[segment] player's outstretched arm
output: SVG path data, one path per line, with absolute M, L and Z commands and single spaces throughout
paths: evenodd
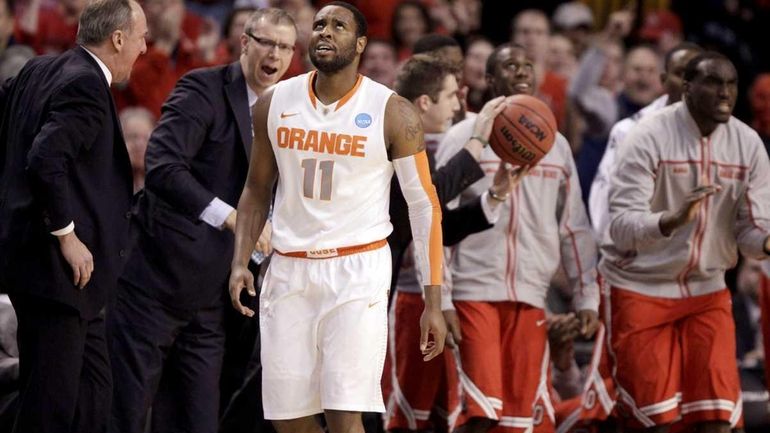
M 395 95 L 390 98 L 386 109 L 385 126 L 386 140 L 403 195 L 408 205 L 414 245 L 415 256 L 418 272 L 424 283 L 425 309 L 420 321 L 421 331 L 420 349 L 426 361 L 434 358 L 443 351 L 446 335 L 446 326 L 441 310 L 442 248 L 441 211 L 435 189 L 432 183 L 425 149 L 423 128 L 420 118 L 413 105 L 404 98 Z M 429 335 L 433 335 L 433 341 L 429 343 Z
M 253 110 L 253 127 L 254 135 L 247 179 L 237 207 L 237 213 L 234 256 L 231 265 L 231 274 L 229 284 L 229 291 L 233 307 L 242 314 L 250 317 L 254 315 L 254 311 L 242 305 L 240 301 L 240 294 L 245 286 L 250 296 L 256 295 L 252 273 L 247 268 L 249 257 L 256 244 L 268 216 L 272 194 L 273 186 L 277 178 L 278 171 L 273 151 L 269 139 L 267 129 L 267 119 L 273 91 L 267 91 L 258 101 Z

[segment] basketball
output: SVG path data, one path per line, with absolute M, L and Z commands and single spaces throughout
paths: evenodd
M 528 165 L 533 166 L 549 152 L 553 145 L 556 135 L 556 120 L 550 108 L 542 101 L 532 96 L 526 95 L 515 95 L 511 104 L 494 119 L 492 131 L 489 141 L 491 148 L 501 159 L 514 165 Z

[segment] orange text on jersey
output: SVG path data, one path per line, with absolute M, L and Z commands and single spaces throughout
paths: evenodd
M 278 127 L 276 134 L 276 141 L 279 148 L 284 148 L 323 153 L 359 157 L 365 157 L 364 147 L 367 139 L 367 136 L 353 135 L 314 130 L 307 130 L 299 128 Z

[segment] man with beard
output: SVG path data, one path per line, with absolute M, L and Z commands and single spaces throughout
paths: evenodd
M 241 304 L 239 297 L 244 286 L 252 296 L 256 294 L 247 265 L 250 252 L 267 218 L 274 184 L 278 178 L 274 208 L 272 245 L 276 251 L 266 276 L 259 302 L 263 369 L 263 398 L 265 417 L 272 420 L 279 433 L 322 432 L 313 415 L 324 413 L 330 433 L 363 433 L 361 411 L 385 412 L 380 387 L 387 336 L 387 301 L 391 275 L 391 260 L 385 237 L 393 230 L 388 215 L 389 182 L 395 170 L 409 208 L 419 272 L 425 285 L 425 309 L 420 321 L 421 331 L 420 348 L 426 362 L 443 352 L 446 329 L 440 306 L 442 246 L 439 204 L 430 178 L 420 118 L 413 105 L 382 85 L 357 74 L 359 59 L 366 46 L 367 23 L 360 11 L 346 2 L 332 2 L 315 14 L 309 54 L 317 70 L 278 84 L 259 100 L 254 111 L 255 136 L 249 174 L 239 205 L 230 286 L 232 304 L 239 312 L 251 316 L 255 313 Z
M 735 336 L 730 294 L 724 279 L 725 270 L 737 263 L 737 249 L 750 258 L 765 259 L 770 251 L 770 164 L 758 133 L 731 115 L 737 96 L 737 73 L 731 62 L 721 54 L 710 52 L 700 54 L 687 63 L 683 77 L 683 102 L 678 102 L 642 120 L 627 137 L 610 182 L 610 220 L 599 269 L 611 289 L 610 346 L 614 354 L 623 420 L 626 428 L 654 432 L 666 432 L 670 424 L 681 417 L 683 423 L 702 432 L 728 432 L 741 415 L 740 387 L 735 356 Z
M 285 73 L 293 54 L 296 35 L 294 20 L 280 9 L 261 9 L 250 16 L 241 38 L 241 56 L 239 61 L 219 67 L 195 70 L 182 78 L 164 105 L 163 114 L 150 138 L 146 154 L 146 187 L 138 211 L 141 228 L 136 249 L 132 255 L 121 278 L 115 304 L 108 320 L 113 374 L 120 386 L 115 388 L 111 428 L 113 432 L 139 433 L 144 431 L 148 411 L 152 407 L 152 430 L 158 432 L 180 431 L 210 433 L 218 431 L 219 384 L 225 341 L 226 289 L 236 216 L 235 204 L 245 181 L 252 138 L 250 110 L 262 93 Z M 263 238 L 258 246 L 266 254 L 269 243 Z
M 459 348 L 462 370 L 461 379 L 465 401 L 457 423 L 461 432 L 485 432 L 496 426 L 499 431 L 553 431 L 553 411 L 548 390 L 549 351 L 544 307 L 546 294 L 561 261 L 571 286 L 581 334 L 590 338 L 598 327 L 598 289 L 595 282 L 596 247 L 580 194 L 575 165 L 568 141 L 560 133 L 551 151 L 507 194 L 490 188 L 501 159 L 488 147 L 483 150 L 480 161 L 487 175 L 459 195 L 461 205 L 486 192 L 491 198 L 499 201 L 501 215 L 493 228 L 467 237 L 456 245 L 450 260 L 451 292 L 462 338 Z M 487 59 L 486 76 L 493 97 L 535 93 L 536 88 L 534 65 L 523 46 L 502 43 Z M 446 163 L 473 134 L 473 120 L 465 120 L 452 127 L 439 147 L 436 159 L 439 167 Z

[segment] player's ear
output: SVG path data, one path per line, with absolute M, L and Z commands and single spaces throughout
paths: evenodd
M 682 97 L 684 98 L 689 96 L 691 85 L 689 81 L 685 80 L 682 84 Z
M 423 94 L 413 101 L 413 105 L 421 112 L 419 113 L 425 113 L 430 107 L 431 99 L 427 94 Z
M 249 37 L 244 33 L 240 35 L 241 54 L 245 54 L 247 52 L 247 48 L 249 41 Z
M 121 52 L 123 48 L 125 41 L 126 36 L 122 30 L 115 30 L 111 36 L 111 41 L 114 47 L 117 52 Z
M 485 80 L 488 89 L 494 89 L 496 88 L 493 74 L 487 73 L 485 75 Z
M 356 52 L 361 55 L 364 51 L 368 42 L 368 38 L 366 36 L 362 36 L 357 38 L 356 43 Z

